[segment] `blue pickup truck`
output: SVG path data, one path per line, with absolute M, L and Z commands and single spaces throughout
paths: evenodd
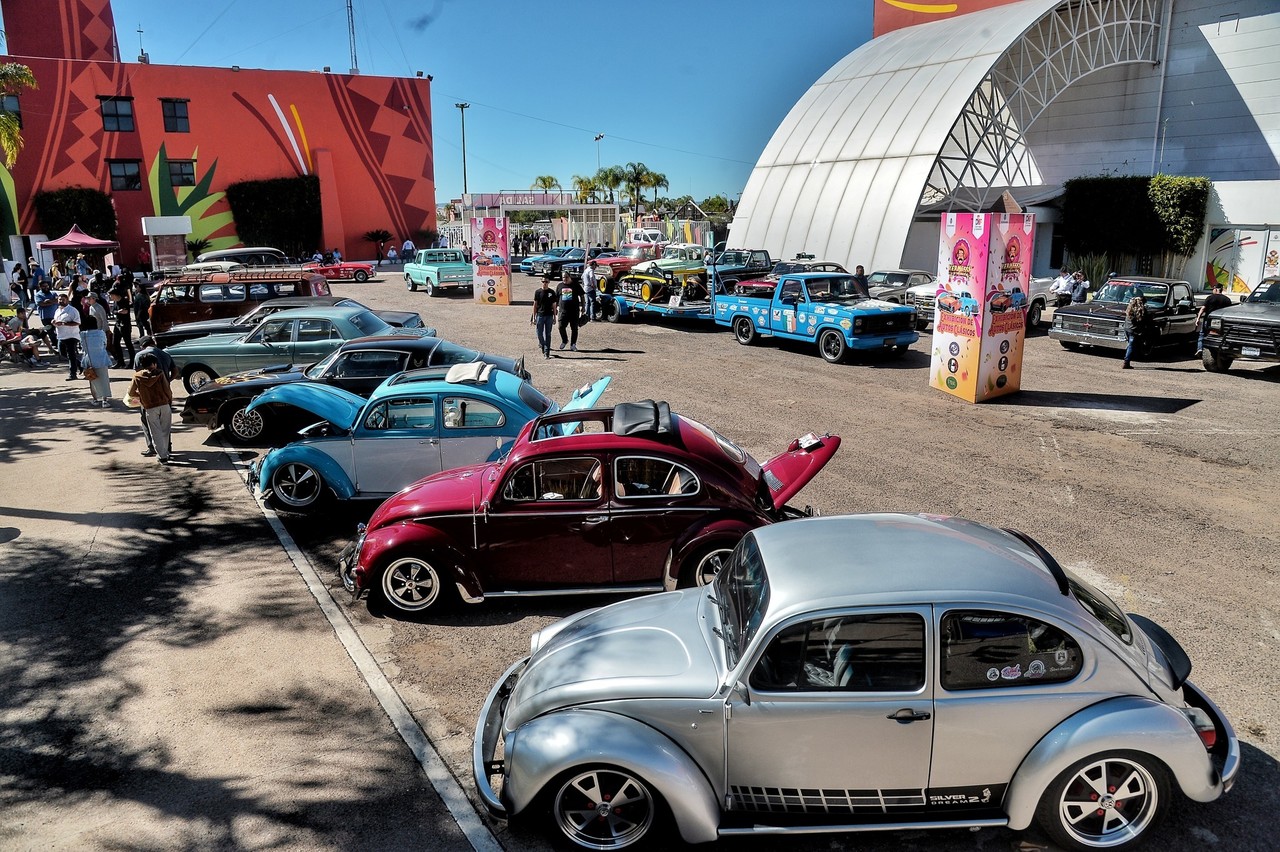
M 900 356 L 917 338 L 915 309 L 911 307 L 868 298 L 851 274 L 814 272 L 783 275 L 773 288 L 756 288 L 731 294 L 716 294 L 712 300 L 713 318 L 717 324 L 730 327 L 739 343 L 749 345 L 766 336 L 815 342 L 822 357 L 830 363 L 840 363 L 853 351 L 877 350 Z

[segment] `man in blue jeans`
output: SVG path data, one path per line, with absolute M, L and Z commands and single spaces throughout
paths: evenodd
M 544 276 L 540 288 L 535 291 L 530 324 L 536 324 L 536 332 L 539 346 L 545 358 L 550 358 L 552 329 L 555 321 L 559 294 L 551 288 L 551 280 L 549 276 Z
M 1213 312 L 1232 305 L 1232 300 L 1223 294 L 1223 285 L 1218 283 L 1213 285 L 1211 295 L 1207 297 L 1201 308 L 1197 319 L 1199 330 L 1196 354 L 1200 354 L 1204 347 L 1205 334 L 1209 324 L 1209 317 Z

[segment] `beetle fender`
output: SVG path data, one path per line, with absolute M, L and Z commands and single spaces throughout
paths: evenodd
M 521 813 L 559 774 L 578 766 L 608 764 L 634 772 L 657 790 L 670 809 L 683 840 L 691 844 L 714 841 L 718 834 L 719 808 L 710 782 L 688 755 L 660 732 L 631 718 L 599 710 L 581 709 L 552 712 L 526 723 L 505 740 L 507 773 L 502 796 L 511 814 Z
M 283 448 L 270 452 L 263 461 L 259 477 L 259 489 L 265 493 L 270 487 L 271 476 L 281 465 L 292 462 L 300 462 L 310 465 L 320 473 L 326 485 L 333 490 L 340 500 L 349 500 L 355 495 L 355 489 L 346 473 L 334 459 L 314 447 L 304 444 L 293 444 Z
M 701 548 L 710 543 L 723 541 L 735 545 L 747 533 L 756 527 L 737 520 L 721 519 L 702 527 L 688 531 L 672 546 L 671 555 L 663 580 L 665 590 L 671 590 L 677 587 L 682 564 Z
M 411 555 L 428 549 L 445 555 L 443 568 L 447 571 L 450 580 L 463 585 L 469 593 L 476 597 L 481 593 L 470 572 L 462 569 L 463 559 L 454 546 L 451 538 L 437 528 L 422 523 L 402 522 L 368 531 L 359 555 L 359 561 L 354 573 L 358 589 L 370 588 L 376 580 L 375 575 L 377 569 L 386 564 L 389 559 L 402 555 Z
M 1136 751 L 1151 755 L 1167 767 L 1184 793 L 1194 801 L 1207 802 L 1216 799 L 1222 792 L 1220 780 L 1207 752 L 1187 719 L 1176 709 L 1160 702 L 1131 696 L 1102 701 L 1080 711 L 1061 723 L 1044 737 L 1025 758 L 1012 779 L 1005 800 L 1010 829 L 1021 830 L 1030 825 L 1043 792 L 1061 772 L 1077 761 L 1096 754 L 1111 751 Z

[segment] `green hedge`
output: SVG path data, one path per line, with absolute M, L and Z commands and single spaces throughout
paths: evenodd
M 107 194 L 96 189 L 85 187 L 70 187 L 37 193 L 34 197 L 37 218 L 44 233 L 54 239 L 59 238 L 69 231 L 73 225 L 78 225 L 83 232 L 93 237 L 104 240 L 116 240 L 118 235 L 116 214 L 110 198 Z
M 1086 177 L 1066 181 L 1062 203 L 1064 243 L 1070 255 L 1103 255 L 1114 258 L 1142 255 L 1190 255 L 1202 236 L 1210 184 L 1207 178 L 1157 175 L 1153 177 Z
M 228 202 L 235 220 L 237 233 L 243 244 L 276 247 L 292 257 L 308 257 L 321 246 L 322 226 L 319 179 L 314 175 L 240 182 L 228 186 L 226 191 Z

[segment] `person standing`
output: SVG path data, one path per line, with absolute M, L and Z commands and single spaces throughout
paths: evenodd
M 572 351 L 577 351 L 576 343 L 578 335 L 582 305 L 581 292 L 580 286 L 575 284 L 568 273 L 564 273 L 562 282 L 559 287 L 558 310 L 559 317 L 558 326 L 560 341 L 560 350 L 564 350 L 567 344 Z
M 1071 294 L 1071 300 L 1072 304 L 1081 304 L 1085 302 L 1091 285 L 1089 281 L 1085 279 L 1083 272 L 1077 271 L 1073 277 L 1073 282 Z
M 118 286 L 109 291 L 108 296 L 112 306 L 114 318 L 114 326 L 112 340 L 112 353 L 117 365 L 132 367 L 135 357 L 135 351 L 132 338 L 131 307 L 127 289 Z M 127 362 L 124 355 L 125 350 L 128 354 Z
M 863 296 L 869 296 L 868 281 L 863 265 L 856 265 L 853 277 L 857 284 L 859 294 Z
M 558 302 L 558 293 L 550 287 L 551 282 L 549 276 L 544 276 L 540 287 L 534 293 L 530 323 L 535 325 L 539 346 L 545 358 L 550 358 L 552 328 L 555 320 Z
M 58 306 L 52 320 L 58 342 L 58 352 L 68 360 L 69 373 L 65 381 L 76 381 L 79 360 L 79 340 L 81 316 L 78 310 L 70 305 L 69 296 L 61 292 L 57 297 Z
M 1139 295 L 1131 298 L 1127 306 L 1125 316 L 1125 332 L 1127 342 L 1122 369 L 1132 369 L 1131 360 L 1136 351 L 1140 348 L 1140 338 L 1148 333 L 1148 317 L 1145 300 Z
M 1074 284 L 1073 276 L 1066 267 L 1061 267 L 1059 276 L 1054 281 L 1048 292 L 1055 297 L 1054 307 L 1063 307 L 1071 302 L 1071 295 Z
M 104 408 L 109 407 L 111 396 L 109 372 L 110 360 L 108 349 L 107 335 L 104 329 L 106 318 L 105 310 L 98 304 L 96 295 L 91 293 L 85 299 L 90 308 L 82 317 L 80 333 L 83 356 L 84 375 L 89 380 L 91 395 L 95 403 Z
M 173 400 L 169 376 L 164 373 L 155 354 L 151 352 L 144 352 L 138 359 L 139 370 L 134 374 L 126 398 L 131 405 L 135 399 L 142 410 L 146 434 L 161 465 L 167 465 L 170 457 L 172 417 L 171 405 Z
M 1196 354 L 1201 354 L 1204 346 L 1205 335 L 1209 325 L 1209 315 L 1233 304 L 1232 300 L 1223 294 L 1223 286 L 1219 283 L 1215 283 L 1212 288 L 1212 292 L 1206 299 L 1199 312 L 1197 320 L 1199 329 Z
M 586 303 L 586 314 L 589 321 L 595 321 L 598 317 L 599 310 L 598 295 L 598 283 L 599 279 L 598 270 L 598 264 L 596 260 L 590 260 L 583 272 L 582 281 Z
M 109 352 L 112 347 L 112 343 L 109 325 L 109 316 L 106 309 L 102 303 L 102 296 L 92 289 L 84 297 L 83 307 L 81 310 L 82 318 L 91 316 L 96 322 L 96 329 L 103 332 L 105 349 Z M 81 345 L 83 350 L 87 355 L 88 347 L 82 336 Z M 88 324 L 82 321 L 82 334 L 88 328 Z M 109 364 L 116 367 L 117 362 Z
M 14 267 L 10 277 L 10 293 L 9 300 L 16 305 L 27 305 L 31 300 L 29 292 L 30 288 L 30 280 L 27 269 L 19 262 Z
M 141 369 L 141 365 L 146 357 L 150 356 L 157 360 L 159 372 L 171 382 L 179 378 L 180 373 L 171 356 L 161 348 L 156 347 L 154 338 L 148 336 L 140 339 L 139 343 L 143 348 L 139 350 L 134 362 L 137 369 Z M 151 430 L 151 426 L 144 409 L 140 407 L 139 411 L 142 428 L 147 444 L 147 449 L 140 454 L 145 457 L 157 455 L 156 445 Z
M 408 263 L 412 261 L 416 255 L 417 248 L 412 238 L 406 237 L 401 246 L 400 255 L 404 262 Z
M 54 315 L 58 308 L 57 296 L 53 293 L 47 280 L 37 288 L 34 298 L 36 309 L 42 328 L 35 332 L 38 336 L 43 338 L 51 353 L 56 354 L 58 348 L 53 326 Z
M 149 336 L 153 333 L 149 318 L 150 300 L 146 290 L 146 284 L 142 281 L 135 281 L 133 287 L 132 306 L 135 324 L 141 336 Z

